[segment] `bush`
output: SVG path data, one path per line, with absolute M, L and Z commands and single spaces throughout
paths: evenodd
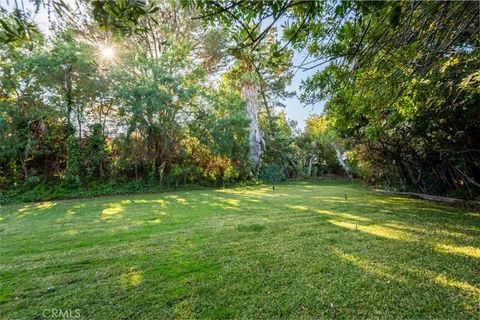
M 272 183 L 270 184 L 278 183 L 284 180 L 285 180 L 285 176 L 281 167 L 276 164 L 268 164 L 262 169 L 259 175 L 259 178 L 263 181 L 267 183 Z
M 124 183 L 109 182 L 97 183 L 93 183 L 81 185 L 74 188 L 59 183 L 53 184 L 48 184 L 44 182 L 39 184 L 34 187 L 27 189 L 22 186 L 14 188 L 4 192 L 0 191 L 0 205 L 21 202 L 44 201 L 62 199 L 84 198 L 108 195 L 126 194 L 147 193 L 167 192 L 176 189 L 172 186 L 162 186 L 158 184 L 149 184 L 143 181 L 137 180 Z M 195 184 L 186 184 L 179 187 L 184 190 L 199 189 L 203 189 L 203 187 Z

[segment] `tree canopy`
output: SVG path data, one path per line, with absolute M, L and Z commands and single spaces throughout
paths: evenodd
M 473 198 L 480 194 L 480 72 L 478 19 L 480 7 L 475 2 L 379 1 L 207 1 L 193 0 L 167 1 L 79 1 L 74 4 L 62 0 L 25 2 L 0 6 L 0 190 L 6 194 L 19 194 L 31 188 L 85 188 L 91 185 L 138 183 L 149 185 L 174 186 L 189 184 L 222 185 L 260 179 L 269 182 L 335 173 L 405 190 Z M 324 112 L 309 117 L 303 130 L 298 130 L 283 110 L 285 99 L 295 94 L 287 90 L 294 74 L 313 69 L 313 75 L 304 79 L 297 95 L 305 105 L 325 103 Z M 40 9 L 47 12 L 51 28 L 47 31 L 36 26 L 34 16 Z M 295 62 L 294 56 L 304 52 L 304 61 Z

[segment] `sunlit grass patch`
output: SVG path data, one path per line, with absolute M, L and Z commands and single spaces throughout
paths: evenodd
M 106 219 L 115 217 L 122 213 L 124 210 L 123 206 L 119 205 L 113 205 L 103 210 L 102 211 L 102 219 Z
M 143 279 L 143 275 L 138 271 L 134 270 L 131 270 L 131 271 L 121 276 L 121 280 L 122 285 L 127 286 L 137 286 L 141 283 Z
M 480 259 L 480 248 L 478 247 L 466 246 L 457 246 L 445 244 L 439 244 L 435 247 L 441 252 L 444 252 L 457 254 L 469 256 Z

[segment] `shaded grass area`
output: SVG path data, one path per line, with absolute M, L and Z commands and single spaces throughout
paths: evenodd
M 116 183 L 112 182 L 108 183 L 94 184 L 86 185 L 73 188 L 62 184 L 62 180 L 57 182 L 49 184 L 41 183 L 31 185 L 27 183 L 6 191 L 0 191 L 0 205 L 15 204 L 13 203 L 44 201 L 68 199 L 84 198 L 104 196 L 122 195 L 126 196 L 131 194 L 172 192 L 178 189 L 172 186 L 162 186 L 154 184 L 148 184 L 140 181 L 123 183 Z M 181 190 L 197 190 L 206 189 L 206 187 L 193 184 L 180 186 Z
M 57 201 L 0 207 L 0 319 L 42 319 L 44 309 L 79 310 L 82 319 L 247 318 L 338 318 L 438 318 L 459 319 L 478 318 L 480 310 L 480 214 L 468 211 L 396 196 L 377 194 L 359 185 L 341 181 L 282 183 L 274 192 L 267 186 L 217 190 L 202 190 L 81 200 Z

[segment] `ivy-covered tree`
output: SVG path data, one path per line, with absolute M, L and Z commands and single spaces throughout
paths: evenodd
M 71 134 L 67 139 L 66 143 L 67 153 L 67 162 L 65 172 L 65 178 L 64 176 L 65 181 L 68 186 L 75 187 L 79 186 L 82 182 L 82 175 L 81 154 L 80 147 L 78 141 L 76 137 Z
M 96 123 L 92 126 L 90 135 L 87 141 L 84 154 L 85 163 L 85 167 L 88 179 L 103 179 L 105 176 L 105 167 L 108 156 L 108 152 L 106 146 L 102 128 L 101 124 Z

